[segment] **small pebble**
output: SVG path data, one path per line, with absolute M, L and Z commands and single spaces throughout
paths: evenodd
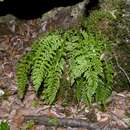
M 0 96 L 3 96 L 5 93 L 1 88 L 0 91 Z

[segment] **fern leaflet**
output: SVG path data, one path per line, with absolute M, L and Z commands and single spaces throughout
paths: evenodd
M 41 84 L 44 79 L 45 81 L 45 78 L 51 65 L 52 65 L 53 58 L 56 54 L 56 52 L 61 45 L 62 45 L 63 41 L 59 35 L 55 35 L 56 34 L 52 35 L 48 35 L 47 37 L 43 37 L 39 42 L 39 46 L 36 52 L 36 54 L 34 58 L 34 64 L 32 68 L 32 78 L 35 90 L 38 91 Z

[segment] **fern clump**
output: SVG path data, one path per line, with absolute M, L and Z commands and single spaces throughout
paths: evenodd
M 20 61 L 17 66 L 17 73 L 16 73 L 18 85 L 19 96 L 22 98 L 24 95 L 29 75 L 30 73 L 33 84 L 37 94 L 41 86 L 43 88 L 42 97 L 47 103 L 52 104 L 56 98 L 59 90 L 61 86 L 62 78 L 64 72 L 68 70 L 69 78 L 72 87 L 75 91 L 75 93 L 77 100 L 91 103 L 95 99 L 104 104 L 107 97 L 111 94 L 112 78 L 112 69 L 111 60 L 103 58 L 103 54 L 107 49 L 106 45 L 110 42 L 99 34 L 93 34 L 85 30 L 76 30 L 72 29 L 63 33 L 50 33 L 47 35 L 40 38 L 33 44 L 32 51 L 28 52 Z M 67 64 L 69 69 L 65 71 L 64 65 Z
M 80 39 L 75 40 L 72 44 L 72 42 L 68 42 L 68 46 L 72 46 L 71 47 L 67 47 L 67 51 L 69 60 L 70 72 L 70 76 L 72 84 L 72 86 L 75 82 L 76 86 L 76 96 L 79 101 L 82 99 L 86 102 L 89 101 L 87 102 L 91 103 L 93 97 L 95 96 L 97 101 L 104 103 L 104 102 L 108 97 L 111 93 L 112 79 L 112 65 L 110 61 L 111 60 L 101 59 L 101 55 L 102 55 L 104 51 L 107 51 L 106 45 L 110 43 L 109 42 L 106 38 L 101 38 L 100 34 L 98 34 L 94 35 L 86 31 L 81 31 L 81 35 Z M 103 91 L 103 93 L 100 92 Z
M 55 32 L 50 33 L 40 38 L 33 43 L 32 50 L 25 55 L 18 63 L 16 67 L 16 73 L 18 88 L 18 94 L 20 98 L 23 98 L 27 87 L 27 83 L 29 79 L 29 76 L 31 76 L 34 88 L 37 94 L 42 90 L 42 97 L 47 103 L 52 104 L 56 98 L 61 87 L 64 87 L 63 83 L 64 78 L 70 81 L 65 81 L 69 87 L 65 87 L 69 91 L 71 87 L 74 91 L 75 96 L 78 101 L 82 101 L 92 103 L 90 102 L 95 101 L 105 104 L 106 100 L 111 93 L 113 74 L 110 51 L 109 47 L 107 47 L 111 45 L 110 39 L 113 40 L 113 30 L 111 26 L 113 22 L 117 20 L 115 13 L 115 8 L 111 8 L 110 8 L 112 4 L 116 5 L 119 1 L 117 0 L 114 2 L 111 0 L 111 5 L 107 6 L 101 3 L 101 9 L 97 10 L 91 11 L 90 16 L 84 19 L 83 23 L 80 28 L 76 29 L 71 29 L 67 31 L 60 30 Z M 103 2 L 101 0 L 98 2 Z M 107 0 L 103 0 L 105 2 Z M 110 9 L 106 9 L 109 7 Z
M 63 58 L 62 58 L 64 53 L 63 52 L 63 42 L 64 42 L 60 35 L 56 34 L 50 34 L 47 36 L 39 39 L 35 42 L 34 43 L 32 47 L 32 51 L 28 52 L 18 63 L 16 67 L 16 73 L 18 88 L 18 94 L 20 98 L 23 98 L 26 88 L 28 79 L 30 74 L 31 74 L 31 76 L 36 93 L 38 93 L 39 88 L 41 87 L 43 81 L 45 83 L 44 88 L 45 86 L 45 93 L 44 98 L 48 100 L 49 103 L 52 103 L 56 95 L 60 85 L 60 79 L 63 68 Z

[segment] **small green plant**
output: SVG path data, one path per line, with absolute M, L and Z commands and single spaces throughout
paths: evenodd
M 61 86 L 61 79 L 64 72 L 65 71 L 64 66 L 66 63 L 69 67 L 68 72 L 69 76 L 68 79 L 71 83 L 71 86 L 75 89 L 75 93 L 77 100 L 91 103 L 94 98 L 103 104 L 105 104 L 105 101 L 111 93 L 112 79 L 112 64 L 110 58 L 106 59 L 102 56 L 107 49 L 107 44 L 109 44 L 109 40 L 104 37 L 100 36 L 100 34 L 96 34 L 96 35 L 84 30 L 77 31 L 72 29 L 63 33 L 50 33 L 46 36 L 42 37 L 33 44 L 32 51 L 28 52 L 18 63 L 16 67 L 16 72 L 18 87 L 18 94 L 20 98 L 23 98 L 26 88 L 28 79 L 31 73 L 31 77 L 37 94 L 41 86 L 43 89 L 43 98 L 47 103 L 52 104 L 55 100 L 57 96 L 59 90 Z
M 0 124 L 0 130 L 10 130 L 10 128 L 7 121 L 1 121 Z
M 59 124 L 60 120 L 56 117 L 50 117 L 48 123 L 52 125 L 52 124 L 56 126 L 57 125 Z
M 74 94 L 77 100 L 91 103 L 94 99 L 102 104 L 105 104 L 105 101 L 111 93 L 113 74 L 112 65 L 110 57 L 110 49 L 111 48 L 107 47 L 111 45 L 110 39 L 109 41 L 110 35 L 107 39 L 107 35 L 111 30 L 111 23 L 116 19 L 111 12 L 102 10 L 93 11 L 89 17 L 83 22 L 82 27 L 85 29 L 79 28 L 81 29 L 71 29 L 65 32 L 61 31 L 54 32 L 50 33 L 45 36 L 41 37 L 36 41 L 34 42 L 32 47 L 32 51 L 28 52 L 19 62 L 16 67 L 16 72 L 18 88 L 18 94 L 20 98 L 23 98 L 26 90 L 28 80 L 30 75 L 33 82 L 34 87 L 37 93 L 42 90 L 42 97 L 47 103 L 52 104 L 55 100 L 61 87 L 63 87 L 62 82 L 66 82 L 73 90 L 74 88 Z M 63 81 L 63 74 L 67 71 L 67 77 L 66 77 L 68 81 Z M 68 66 L 67 70 L 65 66 Z
M 76 35 L 73 34 L 75 33 L 73 32 L 69 32 L 72 34 L 70 34 L 67 32 L 68 37 L 72 35 L 74 35 L 73 39 L 67 38 L 70 40 L 67 44 L 66 48 L 68 56 L 70 69 L 70 78 L 73 86 L 74 83 L 76 87 L 76 96 L 79 101 L 83 99 L 86 103 L 87 102 L 91 103 L 93 97 L 95 96 L 96 100 L 99 101 L 104 104 L 104 102 L 111 93 L 112 79 L 112 65 L 110 60 L 108 59 L 103 58 L 102 55 L 104 55 L 103 51 L 105 52 L 107 49 L 106 45 L 110 43 L 109 42 L 106 38 L 101 38 L 100 34 L 93 35 L 93 34 L 83 31 L 82 31 L 80 35 L 82 34 L 82 38 L 80 37 L 76 39 Z
M 23 130 L 29 130 L 35 126 L 35 122 L 32 120 L 28 121 L 27 120 L 26 124 L 24 124 Z
M 83 20 L 82 23 L 83 27 L 84 27 L 90 32 L 94 34 L 100 33 L 101 34 L 105 36 L 105 37 L 109 37 L 109 38 L 113 37 L 113 30 L 112 25 L 116 20 L 115 16 L 112 16 L 114 15 L 110 12 L 106 10 L 101 10 L 102 9 L 98 10 L 95 10 L 91 12 L 90 16 L 86 18 L 86 16 Z
M 29 75 L 31 72 L 31 75 L 36 93 L 38 93 L 38 91 L 44 80 L 44 90 L 45 94 L 44 95 L 44 99 L 50 103 L 52 103 L 54 100 L 58 90 L 60 86 L 60 77 L 62 72 L 64 61 L 63 57 L 62 59 L 63 53 L 63 39 L 57 34 L 49 34 L 48 36 L 41 38 L 33 44 L 32 51 L 27 53 L 19 62 L 16 67 L 16 72 L 18 87 L 18 94 L 20 98 L 23 98 L 26 88 Z

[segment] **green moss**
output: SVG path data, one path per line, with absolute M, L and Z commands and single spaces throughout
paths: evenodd
M 49 124 L 57 126 L 60 122 L 60 120 L 56 117 L 50 117 L 48 122 Z
M 94 33 L 99 33 L 101 32 L 103 34 L 108 34 L 106 33 L 110 32 L 110 25 L 115 19 L 114 17 L 110 12 L 102 10 L 94 10 L 96 11 L 92 11 L 89 17 L 87 17 L 85 21 L 85 18 L 83 21 L 83 25 L 86 29 L 87 28 L 88 31 Z
M 100 4 L 101 10 L 104 10 L 109 12 L 117 19 L 121 17 L 119 16 L 121 16 L 123 12 L 123 8 L 125 7 L 126 1 L 124 0 L 99 0 Z

